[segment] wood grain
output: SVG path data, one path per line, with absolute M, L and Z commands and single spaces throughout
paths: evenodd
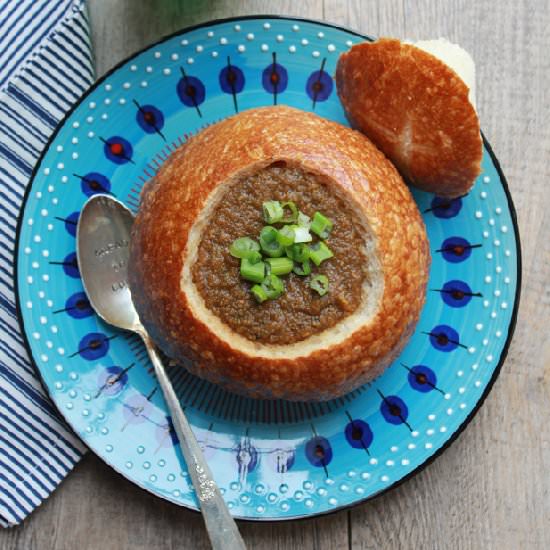
M 550 547 L 550 430 L 548 419 L 550 395 L 550 242 L 550 54 L 550 5 L 548 0 L 501 2 L 490 0 L 378 0 L 304 0 L 300 1 L 234 0 L 158 1 L 148 0 L 90 0 L 90 8 L 98 76 L 131 52 L 181 27 L 214 18 L 253 13 L 282 13 L 310 17 L 347 25 L 373 35 L 421 38 L 444 36 L 470 49 L 478 65 L 478 108 L 485 133 L 500 160 L 516 204 L 523 245 L 523 292 L 516 333 L 501 375 L 483 408 L 455 444 L 419 475 L 392 492 L 348 512 L 302 522 L 279 524 L 244 524 L 241 529 L 250 548 L 265 549 L 449 549 L 545 549 Z M 209 547 L 199 516 L 166 503 L 136 488 L 92 456 L 88 456 L 62 485 L 21 527 L 0 532 L 1 549 L 162 549 L 177 548 L 198 550 Z

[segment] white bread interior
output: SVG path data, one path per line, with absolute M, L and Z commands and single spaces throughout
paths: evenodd
M 362 299 L 357 309 L 332 327 L 301 341 L 286 345 L 263 344 L 249 340 L 234 331 L 210 310 L 207 307 L 193 280 L 191 271 L 196 259 L 203 230 L 208 223 L 216 206 L 223 197 L 228 187 L 242 177 L 244 173 L 253 173 L 278 160 L 293 164 L 291 159 L 277 158 L 245 170 L 235 175 L 216 187 L 207 200 L 206 204 L 197 218 L 189 233 L 181 276 L 181 290 L 186 296 L 194 316 L 206 325 L 224 342 L 250 356 L 274 359 L 281 358 L 290 359 L 306 356 L 316 351 L 341 343 L 357 330 L 373 321 L 378 311 L 384 288 L 384 279 L 376 249 L 373 233 L 370 229 L 368 221 L 362 211 L 349 196 L 341 191 L 337 183 L 332 183 L 332 190 L 354 209 L 363 223 L 364 246 L 363 251 L 368 260 L 368 275 L 363 283 Z M 326 176 L 318 175 L 325 180 Z
M 471 104 L 476 110 L 475 85 L 475 64 L 473 59 L 469 53 L 457 44 L 451 42 L 444 38 L 437 39 L 412 41 L 404 41 L 417 47 L 439 59 L 455 71 L 469 89 L 468 97 Z

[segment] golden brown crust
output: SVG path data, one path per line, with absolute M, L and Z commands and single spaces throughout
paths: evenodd
M 468 97 L 468 89 L 460 77 L 442 61 L 414 46 L 392 39 L 381 39 L 373 43 L 360 43 L 341 55 L 337 64 L 336 79 L 338 93 L 352 126 L 364 132 L 395 164 L 406 179 L 419 188 L 443 196 L 456 197 L 467 193 L 481 171 L 482 143 L 478 117 Z
M 399 353 L 413 330 L 424 302 L 430 259 L 424 225 L 409 191 L 393 166 L 368 139 L 359 133 L 312 114 L 281 106 L 256 109 L 234 116 L 204 130 L 174 153 L 148 185 L 134 226 L 131 246 L 130 287 L 141 320 L 159 346 L 171 357 L 188 357 L 193 361 L 188 367 L 191 372 L 235 391 L 256 397 L 279 397 L 297 400 L 323 400 L 342 395 L 379 374 Z M 269 359 L 248 355 L 223 340 L 193 315 L 187 296 L 181 291 L 180 280 L 189 232 L 212 191 L 234 174 L 258 162 L 281 160 L 289 160 L 333 179 L 352 196 L 366 215 L 371 227 L 384 276 L 384 287 L 378 310 L 370 322 L 351 334 L 342 342 L 293 359 Z

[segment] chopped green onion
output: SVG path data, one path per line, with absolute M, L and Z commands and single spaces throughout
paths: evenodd
M 283 226 L 278 232 L 276 237 L 278 242 L 283 246 L 289 246 L 294 243 L 295 235 L 294 230 L 289 226 Z
M 309 259 L 304 260 L 301 264 L 296 262 L 294 265 L 293 270 L 294 273 L 300 276 L 306 276 L 310 274 L 311 272 L 311 265 Z
M 231 255 L 236 258 L 249 260 L 253 263 L 256 263 L 261 260 L 261 254 L 259 253 L 260 245 L 252 239 L 248 237 L 244 237 L 234 240 L 229 249 Z
M 262 207 L 263 211 L 264 219 L 268 224 L 276 223 L 281 221 L 284 215 L 284 210 L 279 201 L 268 201 L 263 203 Z
M 311 222 L 311 218 L 305 214 L 300 211 L 299 211 L 297 220 L 297 224 L 302 227 L 305 227 L 310 228 Z
M 254 297 L 259 303 L 263 303 L 264 301 L 268 299 L 268 298 L 267 294 L 262 286 L 258 284 L 256 284 L 251 287 L 251 292 Z
M 279 221 L 282 223 L 296 223 L 298 216 L 298 209 L 293 201 L 290 201 L 282 203 L 282 209 L 290 209 L 290 214 L 285 214 Z
M 314 262 L 316 266 L 319 266 L 323 261 L 333 257 L 333 253 L 329 248 L 324 242 L 321 241 L 309 246 L 309 255 L 310 259 Z
M 265 277 L 261 285 L 266 294 L 269 299 L 275 299 L 279 297 L 284 291 L 284 286 L 283 281 L 276 275 L 272 274 L 266 277 Z
M 264 226 L 260 234 L 260 246 L 262 250 L 267 256 L 274 257 L 279 257 L 283 256 L 284 252 L 284 247 L 278 242 L 277 238 L 278 230 L 271 226 Z
M 264 280 L 265 276 L 265 263 L 263 262 L 252 263 L 249 259 L 244 258 L 241 260 L 240 271 L 241 276 L 245 279 L 253 282 L 260 283 Z
M 293 269 L 293 261 L 286 257 L 282 257 L 278 258 L 270 258 L 266 259 L 266 263 L 270 266 L 270 274 L 277 275 L 286 275 L 290 273 Z
M 229 247 L 229 251 L 232 256 L 241 260 L 240 273 L 242 278 L 253 283 L 250 289 L 251 294 L 260 305 L 267 300 L 279 298 L 285 291 L 283 277 L 293 272 L 297 275 L 303 277 L 311 275 L 313 264 L 319 266 L 324 261 L 334 256 L 325 241 L 333 228 L 333 222 L 318 211 L 314 214 L 313 219 L 299 210 L 293 201 L 283 202 L 275 200 L 262 202 L 263 217 L 268 224 L 262 228 L 258 241 L 248 237 L 237 238 Z M 329 291 L 329 281 L 327 275 L 317 274 L 310 277 L 308 285 L 322 297 Z M 313 233 L 320 237 L 321 241 L 313 243 Z M 283 224 L 279 230 L 273 224 Z
M 310 281 L 310 287 L 317 292 L 320 296 L 324 296 L 328 292 L 329 286 L 329 281 L 327 276 L 322 274 L 318 274 L 313 276 Z
M 309 228 L 297 225 L 291 225 L 290 227 L 294 232 L 295 237 L 293 242 L 297 243 L 312 242 L 312 237 L 309 232 Z
M 298 243 L 290 246 L 291 247 L 286 247 L 285 251 L 287 256 L 291 259 L 297 262 L 304 262 L 309 258 L 310 250 L 308 246 L 302 243 Z
M 333 222 L 322 214 L 317 211 L 314 215 L 312 223 L 310 229 L 322 239 L 327 239 L 333 227 Z

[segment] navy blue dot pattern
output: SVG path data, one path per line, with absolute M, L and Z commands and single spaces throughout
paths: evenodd
M 408 409 L 404 401 L 399 397 L 394 395 L 383 397 L 380 409 L 382 415 L 387 422 L 394 425 L 398 425 L 406 423 L 409 414 Z
M 408 376 L 408 381 L 412 388 L 423 393 L 428 393 L 437 387 L 437 378 L 435 372 L 427 366 L 421 365 L 416 365 L 410 369 Z
M 206 90 L 204 85 L 200 79 L 194 76 L 185 75 L 178 81 L 177 88 L 177 94 L 180 100 L 185 106 L 197 108 L 199 106 L 204 102 L 206 95 Z
M 105 334 L 93 332 L 85 335 L 80 341 L 77 353 L 84 359 L 91 361 L 99 359 L 103 357 L 108 353 L 110 345 L 109 340 Z
M 77 292 L 69 297 L 66 301 L 65 305 L 65 309 L 66 313 L 75 319 L 82 319 L 93 315 L 93 310 L 88 299 L 86 294 L 83 292 Z
M 88 198 L 99 193 L 109 193 L 111 189 L 111 183 L 107 177 L 97 172 L 90 172 L 85 175 L 80 177 L 81 181 L 81 190 Z M 76 234 L 76 225 L 74 231 Z
M 369 424 L 359 419 L 350 421 L 346 426 L 344 433 L 347 441 L 351 447 L 358 449 L 362 448 L 366 450 L 369 448 L 373 441 L 374 436 Z
M 322 467 L 326 468 L 330 463 L 333 457 L 333 452 L 329 440 L 321 436 L 315 436 L 308 441 L 305 448 L 306 457 L 311 464 L 316 467 Z
M 459 335 L 455 329 L 447 325 L 438 325 L 432 329 L 429 335 L 430 342 L 435 349 L 444 352 L 450 352 L 455 350 L 460 344 Z
M 138 108 L 136 115 L 136 120 L 139 126 L 147 133 L 159 133 L 163 129 L 165 120 L 163 114 L 159 109 L 152 105 L 143 105 Z
M 119 136 L 113 136 L 104 141 L 104 153 L 107 159 L 118 165 L 125 164 L 132 161 L 133 149 L 129 141 Z

